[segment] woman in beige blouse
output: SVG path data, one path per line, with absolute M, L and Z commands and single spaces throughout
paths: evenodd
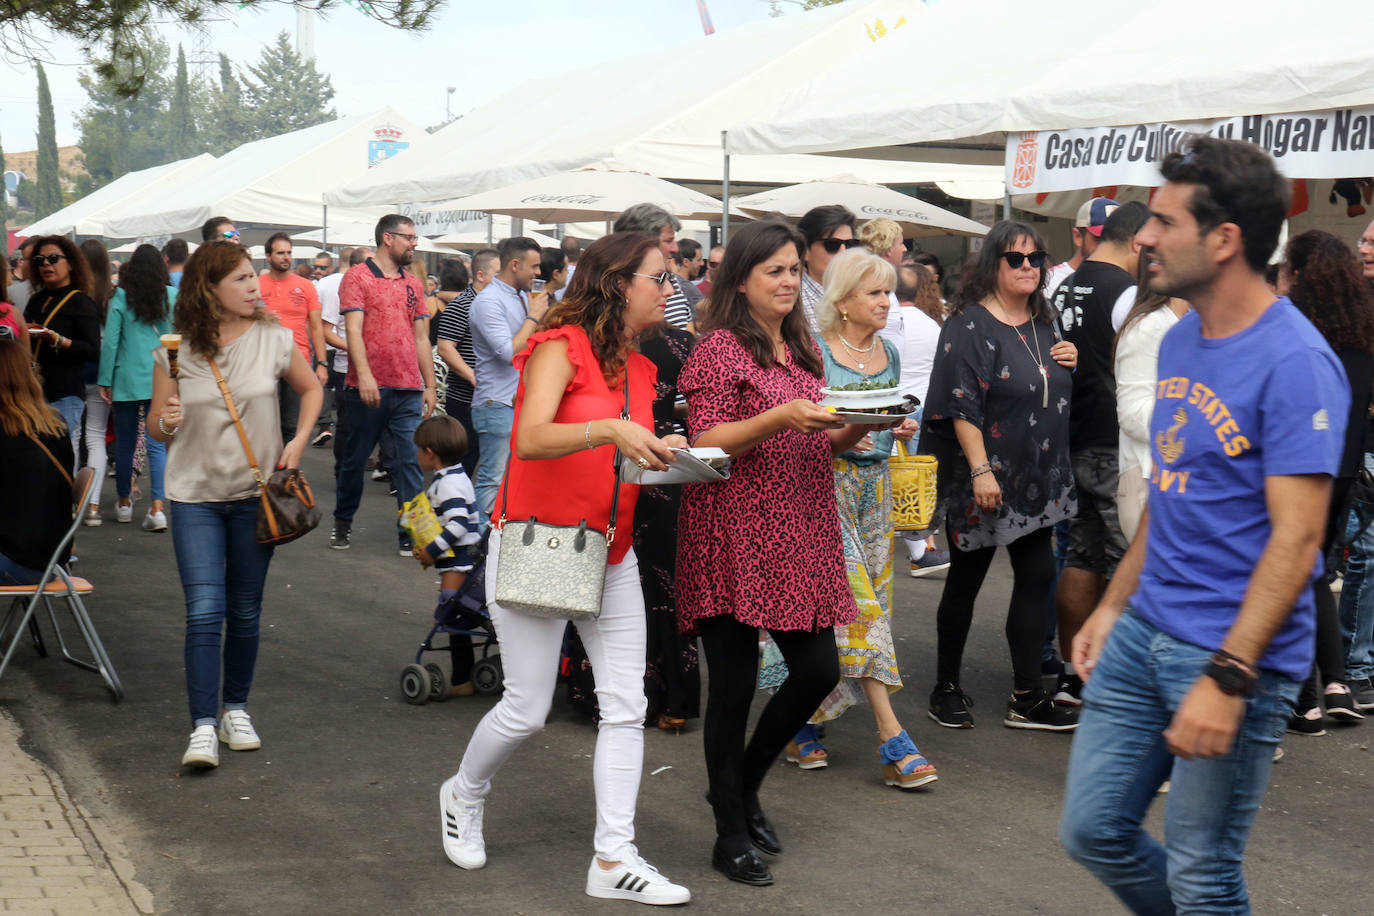
M 169 374 L 168 351 L 157 350 L 149 434 L 168 445 L 164 487 L 170 503 L 173 541 L 187 606 L 185 665 L 193 731 L 181 764 L 198 767 L 217 767 L 220 740 L 234 750 L 255 750 L 262 745 L 246 709 L 258 650 L 263 588 L 273 549 L 256 542 L 257 487 L 241 440 L 215 378 L 215 366 L 226 382 L 252 449 L 266 474 L 274 467 L 297 467 L 322 405 L 322 390 L 287 330 L 263 310 L 257 277 L 244 247 L 227 240 L 203 244 L 186 263 L 173 324 L 182 341 L 175 380 Z M 284 379 L 302 399 L 295 437 L 283 445 L 279 426 L 277 380 Z

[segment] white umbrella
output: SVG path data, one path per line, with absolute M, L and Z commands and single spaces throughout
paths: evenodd
M 464 210 L 506 214 L 545 224 L 574 222 L 598 219 L 613 219 L 630 206 L 640 203 L 656 204 L 675 216 L 686 219 L 719 219 L 722 211 L 721 201 L 648 174 L 609 164 L 599 164 L 542 177 L 446 202 L 428 209 L 437 211 Z
M 944 235 L 983 236 L 989 231 L 987 226 L 880 185 L 847 175 L 823 180 L 806 182 L 757 193 L 737 200 L 735 205 L 757 216 L 770 212 L 778 212 L 790 217 L 800 217 L 816 206 L 841 204 L 853 211 L 861 222 L 880 217 L 891 219 L 902 226 L 904 236 L 908 238 Z
M 137 241 L 132 241 L 108 250 L 110 254 L 130 254 L 140 245 L 145 243 Z M 197 243 L 188 242 L 188 251 L 193 252 L 199 247 Z
M 327 226 L 328 244 L 337 247 L 375 247 L 375 223 L 348 223 L 337 226 Z M 322 242 L 325 235 L 324 226 L 291 235 L 292 241 Z M 436 247 L 432 241 L 421 236 L 418 241 L 416 250 L 421 252 L 442 253 L 445 249 Z
M 311 246 L 293 246 L 292 255 L 293 261 L 313 260 L 315 256 L 323 252 L 323 249 Z M 248 250 L 251 259 L 262 260 L 267 259 L 264 245 L 253 245 Z
M 488 241 L 487 233 L 483 230 L 453 233 L 435 238 L 432 243 L 439 251 L 464 250 L 471 250 L 497 245 L 501 240 L 502 236 L 493 236 L 492 241 Z M 542 247 L 558 248 L 560 244 L 558 239 L 538 232 L 529 231 L 522 233 L 523 237 L 530 238 Z

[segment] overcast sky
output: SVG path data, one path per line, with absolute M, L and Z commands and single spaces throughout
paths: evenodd
M 444 120 L 446 86 L 458 86 L 453 98 L 453 113 L 465 112 L 523 81 L 651 50 L 669 48 L 703 35 L 695 0 L 522 0 L 512 5 L 484 0 L 449 0 L 432 29 L 424 33 L 407 33 L 389 28 L 344 5 L 315 20 L 316 67 L 331 76 L 336 92 L 335 109 L 341 114 L 392 105 L 423 126 Z M 256 61 L 264 45 L 283 29 L 296 36 L 296 13 L 291 7 L 270 5 L 261 10 L 224 12 L 226 19 L 211 26 L 213 45 L 240 65 Z M 27 60 L 0 60 L 0 139 L 8 152 L 31 150 L 36 146 L 36 76 Z M 87 62 L 75 42 L 52 41 L 52 61 L 44 61 L 54 98 L 58 143 L 63 146 L 77 143 L 75 115 L 86 103 L 76 75 Z M 717 31 L 769 16 L 769 4 L 763 0 L 706 0 Z M 671 107 L 692 94 L 691 86 L 664 86 L 664 105 Z M 179 41 L 191 55 L 191 36 L 173 24 L 164 33 L 174 50 Z M 557 112 L 535 112 L 534 117 L 557 117 Z

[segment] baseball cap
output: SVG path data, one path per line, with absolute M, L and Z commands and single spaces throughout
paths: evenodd
M 1102 197 L 1095 197 L 1086 202 L 1078 208 L 1075 224 L 1075 228 L 1086 228 L 1092 235 L 1100 237 L 1104 225 L 1111 213 L 1121 205 L 1113 199 Z

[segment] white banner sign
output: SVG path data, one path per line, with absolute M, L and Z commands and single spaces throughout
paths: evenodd
M 1158 186 L 1162 181 L 1157 168 L 1165 156 L 1180 149 L 1190 135 L 1202 134 L 1251 142 L 1272 154 L 1282 172 L 1292 178 L 1359 178 L 1374 172 L 1374 106 L 1292 114 L 1245 116 L 1206 121 L 1153 123 L 1134 126 L 1009 133 L 1007 140 L 1006 177 L 1009 192 L 1015 194 L 1050 192 L 1121 185 Z
M 487 223 L 487 214 L 475 211 L 459 210 L 443 210 L 426 212 L 425 208 L 441 205 L 444 201 L 429 201 L 401 204 L 398 211 L 414 221 L 417 234 L 428 237 L 464 232 L 485 231 Z

